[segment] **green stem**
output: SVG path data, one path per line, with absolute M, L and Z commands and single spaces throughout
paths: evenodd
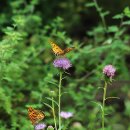
M 102 113 L 102 130 L 104 130 L 104 126 L 105 122 L 104 123 L 105 115 L 105 104 L 106 96 L 107 86 L 107 82 L 105 80 L 104 89 L 103 95 L 103 99 L 102 108 L 103 106 Z
M 56 120 L 55 109 L 54 102 L 54 98 L 52 96 L 52 109 L 54 121 L 55 126 L 55 130 L 57 130 L 57 125 Z
M 97 2 L 97 0 L 93 0 L 95 4 L 95 8 L 96 8 L 102 21 L 104 27 L 104 31 L 107 32 L 107 27 L 105 19 L 103 15 L 102 14 L 101 8 L 99 6 Z
M 59 87 L 59 96 L 58 94 L 59 98 L 59 129 L 57 130 L 61 130 L 61 119 L 60 115 L 61 111 L 61 86 L 62 76 L 62 72 L 60 70 L 60 75 L 59 84 L 58 89 Z

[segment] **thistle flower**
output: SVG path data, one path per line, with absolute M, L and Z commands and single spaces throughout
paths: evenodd
M 35 130 L 41 130 L 45 128 L 47 126 L 43 123 L 40 123 L 35 125 Z
M 63 112 L 63 110 L 60 114 L 61 117 L 65 119 L 67 119 L 73 116 L 73 113 L 69 112 Z
M 68 59 L 66 58 L 57 58 L 59 59 L 55 59 L 53 63 L 54 67 L 64 69 L 64 70 L 69 69 L 72 65 Z
M 111 78 L 115 75 L 116 69 L 111 65 L 106 65 L 103 69 L 103 73 L 107 76 Z

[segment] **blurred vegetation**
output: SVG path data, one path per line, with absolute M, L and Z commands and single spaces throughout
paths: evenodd
M 96 101 L 101 104 L 102 90 L 97 89 L 103 85 L 101 80 L 102 76 L 102 68 L 107 64 L 113 64 L 117 69 L 116 78 L 112 85 L 109 86 L 108 93 L 109 96 L 116 96 L 120 97 L 120 101 L 115 99 L 107 101 L 106 111 L 108 114 L 106 117 L 106 130 L 130 130 L 130 126 L 129 122 L 130 118 L 130 92 L 129 87 L 130 71 L 130 29 L 130 6 L 130 1 L 126 0 L 125 3 L 123 0 L 117 1 L 101 0 L 95 1 L 77 0 L 73 1 L 67 0 L 14 0 L 10 1 L 2 1 L 0 11 L 0 25 L 1 29 L 0 34 L 1 34 L 0 41 L 0 102 L 0 130 L 33 130 L 33 127 L 30 122 L 27 115 L 27 106 L 31 105 L 42 110 L 46 113 L 45 124 L 53 124 L 52 111 L 42 103 L 46 102 L 49 103 L 46 99 L 50 94 L 51 89 L 57 92 L 57 89 L 53 83 L 57 83 L 58 75 L 57 69 L 53 67 L 52 63 L 55 58 L 51 51 L 51 48 L 48 42 L 48 39 L 54 36 L 63 41 L 58 43 L 62 46 L 75 46 L 75 50 L 66 56 L 72 61 L 73 67 L 68 72 L 70 73 L 64 81 L 62 91 L 69 92 L 62 97 L 62 110 L 70 111 L 74 111 L 74 116 L 70 124 L 69 129 L 76 130 L 100 130 L 101 123 L 101 115 L 99 106 L 95 105 L 90 101 Z

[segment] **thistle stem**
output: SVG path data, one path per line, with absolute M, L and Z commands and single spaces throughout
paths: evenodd
M 104 130 L 104 126 L 105 122 L 104 123 L 105 115 L 105 104 L 106 96 L 107 86 L 107 82 L 105 81 L 104 87 L 103 91 L 104 89 L 103 93 L 103 97 L 102 108 L 103 106 L 102 113 L 102 130 Z
M 58 85 L 59 91 L 59 96 L 58 94 L 59 98 L 59 129 L 57 130 L 61 130 L 61 119 L 60 115 L 61 111 L 61 88 L 62 76 L 62 72 L 60 71 L 59 86 Z
M 57 130 L 57 125 L 56 120 L 55 109 L 54 102 L 54 98 L 52 96 L 52 110 L 54 121 L 55 126 L 55 130 Z

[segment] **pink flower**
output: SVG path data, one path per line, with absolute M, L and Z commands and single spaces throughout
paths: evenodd
M 73 113 L 69 112 L 63 112 L 63 110 L 60 114 L 61 117 L 65 119 L 67 119 L 73 116 Z
M 43 123 L 40 123 L 35 125 L 35 130 L 41 130 L 45 128 L 47 126 Z
M 72 66 L 70 62 L 67 58 L 57 58 L 59 59 L 55 59 L 53 63 L 54 67 L 64 69 L 64 70 L 68 69 Z
M 116 70 L 112 65 L 106 65 L 103 69 L 103 73 L 107 76 L 112 78 L 115 74 Z

